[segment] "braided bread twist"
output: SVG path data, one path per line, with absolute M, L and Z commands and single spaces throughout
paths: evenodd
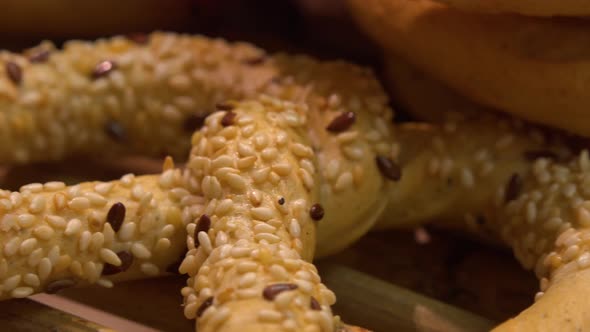
M 189 146 L 182 142 L 183 129 L 205 124 L 192 137 L 192 151 L 185 169 L 174 169 L 169 163 L 161 176 L 136 178 L 137 185 L 106 198 L 102 209 L 89 209 L 97 185 L 81 185 L 90 192 L 64 188 L 68 207 L 61 216 L 47 200 L 41 185 L 24 188 L 25 205 L 6 206 L 6 232 L 18 232 L 19 246 L 15 256 L 3 257 L 9 267 L 16 258 L 21 270 L 7 269 L 3 282 L 18 296 L 42 289 L 47 285 L 21 286 L 21 281 L 36 285 L 33 271 L 21 256 L 32 254 L 40 242 L 41 258 L 51 260 L 48 247 L 34 237 L 45 236 L 51 243 L 68 230 L 58 231 L 35 212 L 40 200 L 51 214 L 63 218 L 88 218 L 94 212 L 105 214 L 116 198 L 131 209 L 130 218 L 124 218 L 121 230 L 146 219 L 125 197 L 157 197 L 161 204 L 147 207 L 161 217 L 180 209 L 183 229 L 174 234 L 185 234 L 189 251 L 179 269 L 190 276 L 184 291 L 186 317 L 196 317 L 200 330 L 267 329 L 334 329 L 334 321 L 329 307 L 334 301 L 333 294 L 322 285 L 313 266 L 306 262 L 313 257 L 315 222 L 325 212 L 327 217 L 317 224 L 320 253 L 336 252 L 368 230 L 387 207 L 389 222 L 381 222 L 383 227 L 415 224 L 431 217 L 453 220 L 466 215 L 472 227 L 485 215 L 484 228 L 496 233 L 511 245 L 524 266 L 537 268 L 545 295 L 511 325 L 529 321 L 528 313 L 544 309 L 559 294 L 567 278 L 583 278 L 585 265 L 583 221 L 585 213 L 583 182 L 587 166 L 587 154 L 582 153 L 577 161 L 565 163 L 571 152 L 560 142 L 548 144 L 542 134 L 525 132 L 521 124 L 490 126 L 490 120 L 458 122 L 434 127 L 400 127 L 393 138 L 387 99 L 369 72 L 343 63 L 319 63 L 307 57 L 261 57 L 257 50 L 241 44 L 227 62 L 232 71 L 226 73 L 216 61 L 201 55 L 204 62 L 191 68 L 191 78 L 183 77 L 181 70 L 165 73 L 160 80 L 144 76 L 155 105 L 165 105 L 182 96 L 167 90 L 180 81 L 199 88 L 184 90 L 203 95 L 205 109 L 224 99 L 217 112 L 206 118 L 194 117 L 193 108 L 175 113 L 180 108 L 155 107 L 153 113 L 139 111 L 122 103 L 106 104 L 116 80 L 132 75 L 111 65 L 130 55 L 150 57 L 157 48 L 164 64 L 176 62 L 181 50 L 218 47 L 231 55 L 229 45 L 198 38 L 152 35 L 152 44 L 142 47 L 121 39 L 99 42 L 106 50 L 122 44 L 118 60 L 111 60 L 96 80 L 81 77 L 83 84 L 104 86 L 91 114 L 86 107 L 74 108 L 70 118 L 88 133 L 75 144 L 67 140 L 59 149 L 40 149 L 42 138 L 16 141 L 21 152 L 3 154 L 6 162 L 56 158 L 75 152 L 91 153 L 114 144 L 106 138 L 114 132 L 132 133 L 120 150 L 156 153 L 174 140 L 173 150 L 179 154 Z M 119 247 L 138 252 L 141 273 L 156 274 L 177 256 L 164 254 L 161 261 L 155 261 L 158 243 L 169 242 L 156 237 L 144 245 L 144 235 L 131 239 L 141 243 L 147 251 L 131 242 L 114 241 L 101 248 L 89 230 L 81 228 L 81 236 L 69 241 L 96 246 L 99 253 L 81 257 L 75 244 L 63 243 L 74 263 L 63 277 L 73 277 L 82 265 L 82 277 L 105 265 L 122 266 Z M 42 129 L 41 115 L 31 106 L 24 107 L 22 86 L 13 87 L 12 111 L 6 124 L 34 123 Z M 177 216 L 147 221 L 160 234 Z M 118 130 L 103 130 L 111 106 L 117 115 Z M 8 129 L 26 139 L 30 133 L 19 129 L 32 127 L 16 125 Z M 180 251 L 186 244 L 168 239 L 172 248 L 164 252 Z M 133 278 L 139 275 L 131 270 L 119 274 L 117 278 Z M 259 57 L 245 62 L 239 55 L 253 52 Z M 548 218 L 546 227 L 539 230 L 534 221 Z M 13 254 L 14 246 L 6 239 L 4 251 Z M 83 120 L 90 114 L 99 120 L 88 125 Z M 108 285 L 109 278 L 85 278 Z M 75 106 L 76 98 L 65 96 L 63 101 Z M 97 233 L 109 232 L 108 221 Z M 49 103 L 47 108 L 57 112 L 57 103 Z M 546 199 L 546 208 L 537 207 L 538 201 Z M 20 82 L 9 74 L 6 83 Z M 566 202 L 574 202 L 576 211 L 572 212 Z M 117 182 L 100 186 L 125 187 Z M 92 50 L 92 44 L 78 44 L 82 48 Z M 163 132 L 144 130 L 161 126 Z M 484 183 L 474 192 L 476 180 Z M 132 119 L 143 119 L 141 128 Z M 196 60 L 188 54 L 186 64 Z M 249 97 L 250 101 L 229 101 Z M 403 178 L 399 164 L 405 165 Z M 139 143 L 151 142 L 152 148 Z M 571 324 L 583 324 L 574 318 Z M 8 198 L 19 194 L 5 193 Z
M 4 296 L 20 297 L 49 288 L 73 284 L 79 279 L 111 287 L 112 281 L 158 275 L 178 259 L 187 238 L 188 253 L 178 270 L 190 276 L 185 290 L 185 316 L 197 319 L 198 330 L 276 330 L 279 326 L 287 330 L 332 331 L 336 324 L 329 309 L 335 296 L 321 284 L 315 268 L 309 263 L 315 247 L 315 223 L 326 213 L 319 230 L 321 238 L 336 239 L 322 244 L 324 254 L 340 249 L 371 228 L 387 201 L 382 199 L 400 173 L 392 159 L 396 149 L 391 142 L 390 113 L 384 93 L 368 71 L 341 62 L 319 63 L 311 58 L 282 55 L 267 59 L 255 48 L 240 44 L 233 46 L 203 38 L 155 34 L 145 46 L 119 38 L 94 44 L 72 42 L 63 53 L 43 53 L 43 62 L 24 63 L 24 57 L 5 53 L 6 65 L 3 124 L 16 150 L 5 149 L 1 155 L 4 162 L 22 162 L 60 158 L 73 153 L 94 153 L 102 149 L 113 155 L 125 152 L 158 153 L 166 146 L 174 156 L 186 151 L 189 142 L 181 139 L 190 131 L 202 127 L 192 138 L 192 150 L 185 169 L 174 169 L 169 159 L 161 176 L 126 177 L 119 182 L 83 184 L 52 193 L 55 184 L 25 186 L 20 193 L 6 193 L 6 197 L 23 196 L 22 204 L 6 205 L 5 260 L 9 268 L 2 279 L 12 290 Z M 37 264 L 27 264 L 34 250 L 36 260 L 53 263 L 65 255 L 59 269 L 45 268 L 41 279 Z M 196 113 L 195 109 L 211 109 L 216 104 L 217 112 Z M 250 101 L 227 101 L 261 94 Z M 40 280 L 23 286 L 22 281 L 28 278 Z M 152 65 L 130 61 L 143 58 Z M 137 111 L 137 106 L 148 105 L 146 111 Z M 55 197 L 64 197 L 58 207 Z M 49 120 L 51 114 L 63 121 Z M 331 163 L 326 170 L 318 166 Z M 154 64 L 153 57 L 162 57 Z

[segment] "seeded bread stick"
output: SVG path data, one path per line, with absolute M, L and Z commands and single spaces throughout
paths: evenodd
M 400 152 L 400 161 L 404 166 L 404 175 L 393 191 L 392 200 L 384 215 L 388 218 L 380 223 L 380 227 L 397 227 L 404 224 L 413 225 L 429 219 L 444 220 L 459 228 L 469 228 L 501 240 L 512 248 L 516 257 L 525 268 L 533 270 L 540 280 L 540 291 L 536 296 L 536 303 L 514 319 L 499 327 L 497 331 L 562 330 L 585 329 L 589 323 L 585 314 L 588 303 L 584 300 L 590 275 L 587 269 L 590 263 L 587 241 L 590 237 L 588 230 L 590 223 L 590 193 L 588 189 L 590 162 L 588 151 L 584 150 L 574 157 L 558 143 L 554 146 L 542 141 L 541 136 L 526 134 L 525 129 L 510 139 L 488 123 L 477 125 L 470 123 L 467 130 L 456 124 L 447 123 L 438 132 L 432 127 L 398 128 L 397 133 L 402 146 L 409 148 L 413 156 Z M 410 187 L 423 189 L 413 196 Z M 429 132 L 428 139 L 420 141 L 419 136 Z M 422 208 L 408 209 L 414 202 Z M 405 143 L 410 136 L 414 145 Z M 465 224 L 455 222 L 463 217 Z
M 321 193 L 324 181 L 317 167 L 321 158 L 335 158 L 341 153 L 337 136 L 324 129 L 334 121 L 329 113 L 308 112 L 315 105 L 287 103 L 275 98 L 262 96 L 259 101 L 236 103 L 233 109 L 213 114 L 207 118 L 205 127 L 193 135 L 193 149 L 183 177 L 194 183 L 191 194 L 206 198 L 204 215 L 189 215 L 197 221 L 187 226 L 189 252 L 179 268 L 181 273 L 188 273 L 189 279 L 182 292 L 185 298 L 185 314 L 189 319 L 196 318 L 197 331 L 275 331 L 281 329 L 289 331 L 333 331 L 335 324 L 329 307 L 335 302 L 334 294 L 322 285 L 316 269 L 308 262 L 313 256 L 316 223 L 346 228 L 352 223 L 371 225 L 381 210 L 381 196 L 389 190 L 391 181 L 381 174 L 384 166 L 380 166 L 369 142 L 359 139 L 366 157 L 355 161 L 344 160 L 342 167 L 361 166 L 367 176 L 351 188 L 331 193 Z M 376 115 L 360 114 L 347 126 L 362 131 L 372 124 Z M 323 148 L 314 152 L 313 141 L 320 139 Z M 350 204 L 350 194 L 353 190 L 359 205 Z M 357 206 L 371 207 L 372 215 Z
M 575 331 L 588 329 L 590 322 L 586 314 L 588 306 L 588 291 L 590 256 L 588 244 L 590 219 L 590 191 L 588 190 L 590 181 L 590 161 L 588 150 L 584 150 L 578 156 L 566 164 L 544 159 L 537 160 L 528 173 L 523 175 L 521 191 L 500 210 L 495 220 L 497 228 L 505 241 L 513 247 L 516 256 L 526 267 L 533 268 L 540 279 L 540 291 L 536 296 L 536 303 L 518 316 L 497 328 L 497 331 L 545 330 Z
M 496 190 L 507 185 L 513 175 L 526 172 L 537 158 L 542 157 L 564 159 L 571 157 L 571 152 L 560 137 L 551 135 L 517 120 L 488 113 L 475 116 L 468 113 L 449 113 L 447 120 L 436 124 L 412 123 L 396 126 L 396 136 L 402 148 L 398 159 L 403 168 L 403 176 L 392 191 L 384 217 L 377 227 L 406 226 L 414 226 L 428 220 L 447 223 L 465 222 L 476 229 L 486 226 L 484 211 L 502 201 L 503 192 Z M 475 188 L 488 188 L 485 190 L 475 190 Z M 465 227 L 461 224 L 457 224 L 461 228 Z
M 385 95 L 369 71 L 342 62 L 322 63 L 303 56 L 280 55 L 268 56 L 261 50 L 245 43 L 228 43 L 222 40 L 168 33 L 155 33 L 139 38 L 117 37 L 90 42 L 74 41 L 66 43 L 63 50 L 57 50 L 48 42 L 19 54 L 0 52 L 0 138 L 4 144 L 0 148 L 0 163 L 16 163 L 61 159 L 72 154 L 91 155 L 119 154 L 132 152 L 147 155 L 170 155 L 176 158 L 185 158 L 189 150 L 190 134 L 201 125 L 205 116 L 217 109 L 224 109 L 224 100 L 258 96 L 261 91 L 270 94 L 282 92 L 285 85 L 299 85 L 297 94 L 283 93 L 281 98 L 288 100 L 312 98 L 325 109 L 337 112 L 338 100 L 331 95 L 343 98 L 345 92 L 354 92 L 347 100 L 352 111 L 363 108 L 380 109 L 386 101 Z
M 176 201 L 181 193 L 177 190 L 163 191 L 162 187 L 174 185 L 170 171 L 161 176 L 145 176 L 136 178 L 130 174 L 118 181 L 106 182 L 88 182 L 68 187 L 60 182 L 36 183 L 23 186 L 19 192 L 0 191 L 2 212 L 0 222 L 0 272 L 1 298 L 22 298 L 38 292 L 55 292 L 64 287 L 98 284 L 105 287 L 112 287 L 114 281 L 134 279 L 162 274 L 172 262 L 180 260 L 186 250 L 186 234 L 181 219 L 181 211 Z
M 135 152 L 154 155 L 165 153 L 184 158 L 189 150 L 190 135 L 202 120 L 202 116 L 212 111 L 213 106 L 231 96 L 238 98 L 257 89 L 269 79 L 266 68 L 248 65 L 248 61 L 262 58 L 262 51 L 246 44 L 229 45 L 221 40 L 158 33 L 145 37 L 130 39 L 118 37 L 90 42 L 72 41 L 65 44 L 63 51 L 57 51 L 49 42 L 20 54 L 6 52 L 0 53 L 0 125 L 4 144 L 0 151 L 0 161 L 6 163 L 53 159 L 59 159 L 72 154 L 92 154 L 114 152 Z

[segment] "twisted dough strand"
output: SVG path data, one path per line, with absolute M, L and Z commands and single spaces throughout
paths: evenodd
M 21 298 L 40 291 L 54 292 L 65 287 L 80 286 L 97 283 L 105 287 L 112 287 L 114 281 L 151 277 L 164 272 L 170 264 L 179 259 L 186 249 L 184 226 L 181 220 L 181 210 L 175 202 L 175 191 L 162 191 L 159 183 L 167 180 L 157 176 L 136 177 L 127 174 L 120 181 L 104 182 L 90 182 L 68 187 L 61 182 L 37 183 L 24 186 L 19 192 L 0 191 L 2 211 L 0 222 L 0 272 L 1 298 Z
M 327 165 L 321 171 L 321 196 L 330 196 L 333 192 L 346 194 L 349 202 L 354 202 L 363 223 L 350 222 L 347 226 L 320 225 L 320 237 L 338 239 L 321 246 L 320 255 L 335 252 L 363 234 L 371 227 L 378 212 L 386 204 L 383 200 L 368 204 L 357 198 L 354 188 L 372 178 L 358 161 L 365 160 L 373 166 L 375 153 L 390 166 L 400 148 L 392 142 L 391 111 L 382 88 L 369 70 L 341 62 L 319 62 L 309 57 L 280 54 L 268 57 L 263 51 L 246 44 L 229 44 L 219 40 L 154 32 L 143 45 L 122 37 L 90 43 L 76 41 L 67 43 L 63 51 L 47 51 L 48 45 L 41 45 L 24 56 L 4 52 L 0 58 L 5 61 L 5 69 L 16 63 L 16 69 L 0 78 L 0 119 L 0 130 L 7 144 L 0 148 L 0 162 L 20 162 L 61 158 L 74 153 L 114 155 L 125 152 L 152 154 L 166 153 L 184 157 L 189 149 L 189 133 L 201 126 L 206 115 L 217 109 L 222 110 L 228 107 L 225 101 L 257 96 L 262 93 L 290 102 L 307 105 L 306 112 L 314 129 L 310 137 L 320 165 Z M 293 117 L 286 116 L 285 121 L 293 121 Z M 325 206 L 327 210 L 340 207 Z
M 404 166 L 404 176 L 395 187 L 383 219 L 377 226 L 384 228 L 415 224 L 430 220 L 436 220 L 462 230 L 466 229 L 494 240 L 501 240 L 513 249 L 516 257 L 525 268 L 534 270 L 540 281 L 540 291 L 536 296 L 536 303 L 517 317 L 500 326 L 497 330 L 574 330 L 588 325 L 584 309 L 587 305 L 584 299 L 587 290 L 589 258 L 588 247 L 589 197 L 588 187 L 590 162 L 587 149 L 575 155 L 562 142 L 553 141 L 541 133 L 517 124 L 518 131 L 508 123 L 503 124 L 495 117 L 490 117 L 495 124 L 488 120 L 448 121 L 437 126 L 410 126 L 397 128 L 397 137 L 404 148 L 400 154 L 400 161 Z M 422 188 L 418 192 L 411 188 Z
M 11 136 L 19 137 L 17 153 L 6 152 L 5 162 L 50 159 L 73 153 L 91 153 L 102 147 L 112 149 L 114 139 L 120 144 L 111 150 L 154 153 L 182 137 L 184 129 L 193 129 L 205 121 L 202 113 L 195 116 L 193 107 L 185 107 L 181 116 L 171 111 L 170 100 L 188 105 L 190 98 L 173 89 L 190 90 L 208 111 L 217 101 L 226 100 L 216 108 L 221 111 L 207 118 L 203 133 L 194 135 L 194 148 L 185 171 L 168 169 L 151 189 L 160 197 L 170 196 L 172 201 L 162 200 L 159 208 L 183 206 L 182 221 L 187 226 L 189 253 L 179 270 L 192 276 L 185 290 L 185 314 L 190 318 L 198 317 L 197 324 L 201 330 L 277 328 L 280 324 L 284 329 L 333 330 L 336 324 L 329 309 L 335 296 L 321 284 L 314 266 L 306 262 L 313 257 L 315 227 L 302 209 L 319 219 L 323 209 L 328 216 L 320 222 L 320 235 L 331 239 L 322 246 L 325 252 L 334 251 L 350 243 L 372 226 L 387 201 L 379 198 L 387 193 L 389 181 L 399 179 L 399 170 L 394 162 L 396 147 L 391 144 L 391 111 L 387 106 L 387 99 L 370 72 L 341 62 L 320 63 L 308 57 L 281 55 L 265 59 L 255 48 L 199 38 L 154 34 L 149 45 L 139 46 L 121 38 L 96 43 L 71 43 L 64 52 L 50 55 L 48 64 L 16 65 L 6 62 L 6 81 L 15 93 L 8 96 L 6 117 Z M 54 94 L 64 98 L 49 100 L 47 114 L 40 113 L 24 96 L 36 93 L 48 84 L 33 85 L 42 70 L 49 71 L 45 79 L 74 85 L 80 93 L 76 95 L 62 85 L 54 88 Z M 85 135 L 72 142 L 65 122 L 53 122 L 53 129 L 64 135 L 45 134 L 43 117 L 52 113 L 68 120 L 72 127 L 84 128 Z M 146 98 L 152 109 L 137 111 L 128 99 L 136 93 Z M 265 91 L 259 102 L 226 102 L 228 98 L 239 99 Z M 184 151 L 189 144 L 181 141 L 170 151 L 176 155 Z M 155 70 L 141 61 L 151 57 L 159 57 Z M 223 257 L 228 253 L 242 263 L 232 267 Z M 193 65 L 190 77 L 182 76 L 187 63 Z M 227 58 L 213 57 L 218 47 Z M 57 80 L 59 70 L 68 75 L 66 80 Z M 158 274 L 163 269 L 149 268 L 149 275 Z M 282 197 L 269 198 L 274 191 L 281 191 Z M 166 256 L 164 261 L 170 265 L 175 256 Z M 249 204 L 250 216 L 240 214 Z M 319 169 L 320 163 L 331 163 L 327 169 Z M 132 82 L 131 87 L 122 87 L 121 81 Z M 278 219 L 266 219 L 274 211 Z M 310 206 L 311 197 L 320 204 Z M 262 313 L 250 314 L 258 309 L 263 308 Z M 125 272 L 120 278 L 133 277 Z M 49 144 L 40 144 L 44 136 Z M 146 252 L 138 249 L 134 256 Z M 140 58 L 139 63 L 128 61 Z

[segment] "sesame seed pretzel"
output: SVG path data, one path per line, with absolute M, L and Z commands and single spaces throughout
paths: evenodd
M 583 229 L 560 229 L 575 222 L 558 223 L 553 215 L 542 237 L 517 222 L 497 222 L 522 218 L 520 206 L 526 206 L 525 219 L 542 218 L 534 203 L 542 192 L 555 193 L 555 189 L 543 187 L 547 178 L 560 179 L 585 170 L 587 155 L 566 166 L 540 158 L 531 172 L 529 158 L 568 156 L 560 143 L 548 149 L 542 135 L 514 135 L 513 124 L 489 126 L 489 120 L 473 123 L 451 122 L 437 129 L 427 127 L 400 127 L 396 139 L 403 143 L 404 153 L 398 156 L 398 146 L 391 142 L 390 115 L 384 95 L 369 73 L 342 63 L 320 64 L 307 57 L 262 57 L 260 51 L 241 44 L 234 47 L 245 54 L 256 54 L 256 58 L 244 57 L 225 43 L 190 37 L 155 34 L 148 45 L 137 45 L 121 38 L 97 43 L 104 52 L 93 52 L 93 44 L 73 43 L 63 53 L 52 54 L 47 68 L 13 64 L 25 58 L 4 54 L 15 59 L 6 63 L 7 111 L 4 119 L 8 133 L 16 133 L 18 152 L 5 150 L 5 163 L 57 158 L 73 153 L 92 153 L 98 148 L 156 154 L 164 151 L 177 155 L 189 147 L 179 139 L 205 122 L 204 128 L 193 136 L 193 150 L 184 171 L 167 165 L 162 176 L 128 177 L 112 183 L 85 184 L 64 189 L 60 183 L 26 185 L 19 194 L 4 192 L 3 206 L 7 210 L 0 224 L 12 238 L 4 243 L 5 264 L 0 261 L 4 296 L 21 297 L 36 291 L 94 282 L 110 287 L 112 281 L 160 274 L 188 245 L 189 251 L 179 268 L 190 277 L 183 291 L 186 317 L 196 319 L 200 330 L 271 329 L 279 325 L 284 329 L 332 330 L 335 324 L 329 309 L 334 295 L 321 284 L 314 267 L 305 261 L 313 257 L 314 222 L 325 210 L 328 216 L 319 223 L 317 238 L 326 240 L 319 245 L 322 253 L 334 252 L 369 229 L 388 201 L 374 198 L 389 197 L 388 217 L 398 225 L 415 223 L 434 216 L 454 220 L 465 215 L 469 225 L 477 228 L 480 213 L 486 217 L 483 228 L 499 231 L 527 267 L 541 261 L 542 289 L 546 294 L 514 324 L 539 322 L 525 317 L 557 301 L 566 301 L 563 279 L 584 280 L 586 271 L 571 273 L 577 265 L 584 268 Z M 43 98 L 34 96 L 35 71 L 49 71 L 83 61 L 74 67 L 71 86 L 81 85 L 77 99 L 49 91 Z M 65 130 L 55 137 L 62 123 L 49 124 L 34 108 L 42 105 L 74 127 L 87 129 L 78 141 Z M 147 60 L 161 78 L 153 81 L 143 65 L 126 64 L 125 57 L 159 57 L 157 63 Z M 207 110 L 222 100 L 250 97 L 265 93 L 251 101 L 217 104 L 218 112 L 203 120 L 208 111 L 195 113 L 196 104 Z M 152 96 L 150 112 L 136 112 L 133 94 Z M 216 47 L 224 50 L 231 72 L 221 68 L 217 59 L 205 55 Z M 553 213 L 563 219 L 573 218 L 559 196 Z M 481 191 L 475 196 L 471 189 L 479 178 L 500 191 Z M 187 90 L 167 90 L 186 84 L 179 68 L 192 72 Z M 397 159 L 406 166 L 403 179 L 392 190 L 386 181 L 401 179 Z M 135 74 L 140 87 L 115 90 Z M 181 61 L 177 48 L 204 51 Z M 576 206 L 576 222 L 583 224 L 586 210 L 582 202 Z M 564 197 L 585 191 L 569 185 L 563 188 Z M 538 238 L 547 242 L 537 250 L 529 247 Z M 37 49 L 28 62 L 48 55 Z M 530 192 L 519 192 L 521 180 Z M 551 250 L 551 238 L 557 238 L 557 246 Z M 483 146 L 493 146 L 493 151 L 478 150 Z M 187 65 L 197 58 L 204 63 Z M 76 57 L 78 47 L 86 56 Z M 412 196 L 421 187 L 421 197 Z M 44 104 L 27 103 L 45 99 Z
M 412 126 L 396 128 L 397 135 L 404 148 L 400 154 L 400 163 L 404 165 L 404 175 L 396 185 L 390 202 L 377 227 L 387 228 L 419 224 L 428 220 L 474 233 L 494 241 L 499 240 L 511 247 L 516 257 L 526 269 L 533 270 L 540 281 L 540 289 L 532 306 L 513 319 L 497 327 L 496 331 L 567 331 L 584 330 L 590 323 L 586 315 L 590 262 L 588 226 L 590 222 L 590 192 L 588 188 L 590 177 L 590 160 L 587 149 L 574 155 L 560 144 L 551 142 L 522 126 L 518 132 L 507 126 L 500 130 L 490 122 L 472 122 L 448 121 L 440 126 Z M 412 188 L 422 188 L 418 193 Z
M 517 258 L 526 269 L 532 269 L 540 280 L 540 291 L 537 295 L 535 304 L 515 318 L 498 327 L 498 331 L 564 331 L 585 330 L 589 323 L 585 313 L 588 306 L 584 299 L 588 294 L 588 252 L 586 243 L 588 223 L 588 152 L 573 153 L 571 144 L 538 129 L 500 115 L 496 115 L 469 101 L 464 100 L 451 90 L 396 58 L 389 57 L 387 76 L 399 88 L 396 99 L 412 112 L 418 107 L 418 116 L 427 117 L 436 125 L 404 125 L 396 128 L 396 136 L 404 147 L 399 156 L 400 162 L 404 167 L 404 176 L 396 185 L 391 201 L 377 227 L 384 228 L 399 227 L 400 223 L 412 225 L 430 220 L 496 240 L 500 240 L 512 247 Z M 460 111 L 445 114 L 427 111 L 452 109 Z M 427 101 L 422 100 L 424 94 L 434 98 Z M 418 196 L 411 188 L 422 188 Z
M 66 188 L 60 183 L 26 185 L 19 193 L 5 192 L 7 241 L 3 241 L 6 266 L 3 282 L 7 297 L 23 297 L 38 291 L 94 282 L 109 287 L 113 281 L 158 275 L 179 258 L 179 253 L 188 245 L 189 251 L 178 270 L 189 275 L 189 282 L 183 290 L 186 317 L 196 318 L 199 331 L 277 330 L 333 331 L 338 323 L 329 311 L 335 296 L 321 284 L 311 260 L 315 245 L 315 224 L 325 212 L 329 215 L 320 224 L 318 237 L 332 239 L 321 246 L 324 254 L 341 249 L 370 229 L 385 206 L 389 183 L 399 179 L 400 171 L 394 159 L 397 148 L 391 141 L 391 113 L 384 93 L 369 71 L 340 62 L 320 63 L 308 57 L 280 55 L 269 58 L 253 47 L 196 37 L 154 34 L 146 45 L 120 38 L 92 43 L 71 42 L 63 52 L 53 52 L 46 43 L 22 56 L 3 52 L 5 63 L 0 94 L 6 110 L 0 118 L 12 147 L 0 151 L 1 161 L 10 162 L 57 159 L 70 154 L 89 154 L 102 149 L 111 153 L 133 152 L 180 155 L 188 149 L 190 140 L 182 141 L 183 136 L 201 127 L 193 136 L 191 153 L 185 170 L 175 169 L 168 163 L 160 176 L 126 177 L 110 183 L 88 183 Z M 258 95 L 250 101 L 226 102 Z M 176 229 L 179 217 L 185 230 Z M 217 112 L 205 118 L 215 106 Z

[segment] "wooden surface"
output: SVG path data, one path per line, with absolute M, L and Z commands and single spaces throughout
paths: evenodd
M 66 313 L 27 299 L 20 299 L 18 300 L 5 301 L 0 303 L 0 331 L 29 332 L 94 332 L 99 331 L 104 332 L 109 331 L 105 327 L 81 318 Z

